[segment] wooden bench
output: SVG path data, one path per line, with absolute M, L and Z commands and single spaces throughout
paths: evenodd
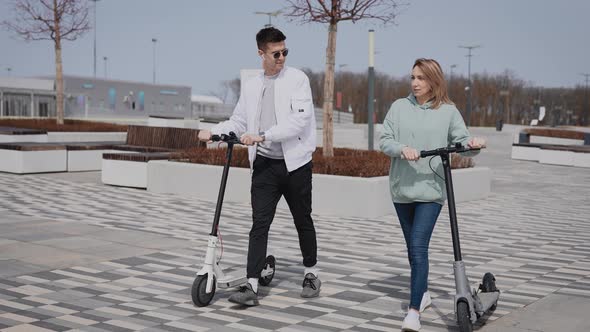
M 54 172 L 63 172 L 67 170 L 67 155 L 66 146 L 62 144 L 53 144 L 29 142 L 30 143 L 6 143 L 0 144 L 0 171 L 18 174 Z
M 126 144 L 115 146 L 114 150 L 121 150 L 135 153 L 107 153 L 103 154 L 102 163 L 102 172 L 101 177 L 103 183 L 112 185 L 143 188 L 147 188 L 147 163 L 151 160 L 167 160 L 173 158 L 180 151 L 195 147 L 205 147 L 205 143 L 199 141 L 198 136 L 199 130 L 186 128 L 164 127 L 130 126 L 129 125 Z
M 25 141 L 32 142 L 43 142 L 47 141 L 47 132 L 42 130 L 8 127 L 0 127 L 0 143 L 21 142 Z
M 536 161 L 545 164 L 581 167 L 590 167 L 590 145 L 565 145 L 553 144 L 531 143 L 513 143 L 511 155 L 512 159 Z
M 103 152 L 113 152 L 113 148 L 122 142 L 71 142 L 49 143 L 26 142 L 22 143 L 4 143 L 0 144 L 0 171 L 19 174 L 72 171 L 79 171 L 100 170 Z
M 590 145 L 590 132 L 585 132 L 567 129 L 531 128 L 527 128 L 519 133 L 518 139 L 518 143 L 531 143 L 531 137 L 544 138 L 544 141 L 534 142 L 532 143 L 537 143 L 559 145 L 560 141 L 564 142 L 563 145 L 572 145 L 578 142 L 584 145 Z
M 540 147 L 540 153 L 539 162 L 543 164 L 547 164 L 580 167 L 590 167 L 590 145 L 544 145 Z
M 586 147 L 590 147 L 590 132 L 585 132 L 562 128 L 526 128 L 518 134 L 518 143 L 512 143 L 511 159 L 537 161 L 541 163 L 572 166 L 588 167 L 589 162 Z M 530 141 L 533 136 L 535 138 L 534 142 Z
M 198 130 L 194 129 L 163 127 L 129 126 L 127 137 L 125 142 L 72 142 L 47 143 L 43 142 L 16 142 L 0 143 L 0 171 L 19 174 L 53 172 L 101 170 L 106 162 L 120 163 L 139 162 L 145 164 L 148 160 L 165 159 L 170 158 L 173 153 L 197 146 L 205 146 L 205 143 L 198 141 Z M 2 132 L 14 135 L 29 133 L 43 133 L 43 131 L 32 130 L 28 129 L 0 127 Z M 126 159 L 117 156 L 117 152 L 122 152 Z M 127 157 L 131 153 L 138 156 Z
M 34 129 L 23 128 L 7 127 L 0 126 L 0 134 L 3 135 L 22 135 L 43 134 L 47 134 L 47 131 L 40 130 Z

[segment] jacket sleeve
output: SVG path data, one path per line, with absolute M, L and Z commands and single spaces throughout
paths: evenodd
M 467 144 L 471 138 L 468 130 L 467 129 L 462 116 L 458 110 L 454 107 L 449 127 L 448 141 L 450 145 L 455 145 L 456 143 L 460 143 L 464 146 L 467 146 Z M 462 153 L 462 155 L 467 156 L 474 156 L 478 154 L 479 150 L 473 151 Z
M 407 146 L 399 142 L 395 135 L 395 102 L 390 108 L 387 115 L 384 120 L 383 127 L 379 143 L 381 151 L 387 155 L 394 158 L 400 158 L 402 149 Z
M 265 140 L 278 142 L 287 140 L 295 137 L 303 132 L 305 128 L 309 126 L 314 113 L 314 109 L 310 85 L 307 76 L 303 75 L 300 79 L 290 97 L 291 108 L 288 115 L 287 120 L 277 124 L 269 129 L 265 133 Z
M 247 124 L 247 114 L 244 105 L 242 96 L 241 95 L 235 107 L 232 115 L 229 120 L 220 123 L 212 127 L 211 130 L 212 134 L 227 134 L 232 131 L 239 137 L 246 132 Z

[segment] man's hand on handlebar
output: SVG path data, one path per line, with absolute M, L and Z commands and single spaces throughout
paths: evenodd
M 467 144 L 468 147 L 471 148 L 477 149 L 478 148 L 484 148 L 486 145 L 486 141 L 484 138 L 480 137 L 472 137 Z
M 410 147 L 404 147 L 402 150 L 401 154 L 401 158 L 407 160 L 412 161 L 416 161 L 420 158 L 420 154 L 417 150 Z
M 240 138 L 241 143 L 245 145 L 253 145 L 256 143 L 258 143 L 263 142 L 263 138 L 261 136 L 252 134 L 243 134 Z
M 211 131 L 207 130 L 200 130 L 198 134 L 198 138 L 200 141 L 204 141 L 207 142 L 211 140 L 211 135 L 212 137 Z

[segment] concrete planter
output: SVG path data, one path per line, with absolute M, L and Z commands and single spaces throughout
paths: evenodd
M 196 119 L 172 118 L 162 117 L 158 117 L 150 116 L 148 119 L 148 126 L 157 127 L 167 127 L 184 128 L 199 129 L 200 125 L 200 120 Z
M 394 209 L 390 198 L 388 177 L 362 178 L 354 177 L 313 174 L 313 214 L 332 215 L 346 217 L 354 217 L 373 218 L 394 213 Z M 193 195 L 200 199 L 216 201 L 220 183 L 222 170 L 221 166 L 194 164 L 170 161 L 149 161 L 147 169 L 147 190 L 153 192 Z M 490 192 L 491 171 L 488 167 L 454 170 L 453 176 L 456 198 L 458 202 L 481 199 L 487 197 Z M 250 169 L 232 168 L 229 174 L 224 202 L 250 202 Z M 286 204 L 282 198 L 279 207 L 287 208 Z
M 148 163 L 144 162 L 131 161 L 104 159 L 102 159 L 102 166 L 101 179 L 102 183 L 111 185 L 128 187 L 141 188 L 145 189 L 147 186 L 147 171 Z
M 127 133 L 125 132 L 50 132 L 46 134 L 16 135 L 4 135 L 0 134 L 0 143 L 12 143 L 31 142 L 42 143 L 81 142 L 91 142 L 114 141 L 125 141 Z
M 119 153 L 123 151 L 117 150 L 112 150 L 109 149 L 105 150 L 67 150 L 67 172 L 90 171 L 100 171 L 102 168 L 102 157 L 104 153 Z
M 544 149 L 540 149 L 539 162 L 543 164 L 547 164 L 567 166 L 574 166 L 574 157 L 577 153 L 572 151 L 556 150 Z
M 511 153 L 511 157 L 512 159 L 532 161 L 539 161 L 540 152 L 540 148 L 535 146 L 523 146 L 513 145 L 512 148 Z
M 124 142 L 126 139 L 127 132 L 47 132 L 47 142 L 59 143 L 62 142 L 110 142 L 119 141 Z
M 578 167 L 583 167 L 590 168 L 590 153 L 575 153 L 574 155 L 573 162 L 573 166 Z
M 12 143 L 27 142 L 31 142 L 40 143 L 47 142 L 47 134 L 33 134 L 27 135 L 29 134 L 19 135 L 10 135 L 0 134 L 0 143 Z
M 40 151 L 25 151 L 0 149 L 0 171 L 18 174 L 40 173 L 53 172 L 64 172 L 67 168 L 66 157 L 67 159 L 67 153 L 65 149 Z

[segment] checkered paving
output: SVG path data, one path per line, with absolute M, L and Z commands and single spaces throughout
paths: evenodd
M 408 303 L 409 270 L 401 230 L 394 215 L 373 219 L 314 216 L 318 234 L 320 277 L 323 282 L 321 296 L 315 299 L 299 298 L 303 274 L 296 233 L 288 211 L 279 210 L 271 229 L 269 250 L 277 259 L 277 271 L 271 287 L 260 287 L 261 306 L 244 309 L 226 301 L 232 290 L 218 290 L 211 305 L 201 308 L 192 305 L 189 289 L 203 260 L 215 204 L 184 196 L 156 194 L 140 190 L 104 186 L 96 183 L 82 183 L 44 176 L 21 176 L 0 174 L 0 216 L 14 216 L 11 222 L 0 222 L 0 268 L 7 269 L 21 258 L 15 244 L 26 242 L 52 247 L 65 258 L 47 266 L 38 261 L 35 272 L 0 274 L 0 331 L 386 331 L 399 330 Z M 590 297 L 590 228 L 588 221 L 590 213 L 590 175 L 587 170 L 506 160 L 502 166 L 494 168 L 493 194 L 486 200 L 458 204 L 462 248 L 470 280 L 475 287 L 485 272 L 495 273 L 502 295 L 497 310 L 485 319 L 485 324 L 553 293 Z M 422 314 L 423 331 L 454 331 L 452 252 L 446 207 L 442 213 L 431 242 L 429 289 L 433 298 L 433 306 Z M 224 247 L 222 264 L 229 270 L 244 271 L 251 211 L 247 204 L 225 204 L 220 226 Z M 110 259 L 100 259 L 101 255 L 113 254 L 98 243 L 105 240 L 120 246 L 133 243 L 145 250 Z M 79 227 L 92 227 L 82 243 L 65 241 Z M 66 254 L 68 249 L 85 254 L 71 259 Z M 39 231 L 27 227 L 28 222 L 35 222 Z

